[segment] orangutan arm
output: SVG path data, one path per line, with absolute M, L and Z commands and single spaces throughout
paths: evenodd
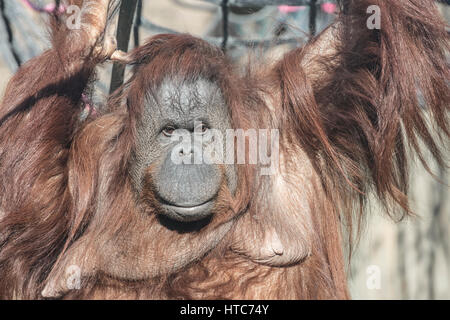
M 264 195 L 252 207 L 258 208 L 255 220 L 251 214 L 242 218 L 234 235 L 233 249 L 255 261 L 271 265 L 287 265 L 298 262 L 309 253 L 310 239 L 323 234 L 340 232 L 340 230 L 308 230 L 305 226 L 311 226 L 307 203 L 330 201 L 339 214 L 315 213 L 321 216 L 344 220 L 348 226 L 352 226 L 353 210 L 360 212 L 369 192 L 373 190 L 389 209 L 395 204 L 408 211 L 406 192 L 407 182 L 406 146 L 408 141 L 421 158 L 418 141 L 423 140 L 437 160 L 442 160 L 440 148 L 426 124 L 428 120 L 440 131 L 439 135 L 448 141 L 448 113 L 450 105 L 449 70 L 445 55 L 449 47 L 449 39 L 435 4 L 430 0 L 360 1 L 341 1 L 341 7 L 346 2 L 347 12 L 341 12 L 335 24 L 310 41 L 305 47 L 291 51 L 269 72 L 274 84 L 273 115 L 281 133 L 289 142 L 281 141 L 280 153 L 286 158 L 297 159 L 302 152 L 309 158 L 309 164 L 300 167 L 280 165 L 279 175 L 274 175 L 263 184 L 259 192 Z M 301 171 L 308 167 L 313 169 L 313 179 L 319 179 L 323 188 L 321 197 L 304 192 L 311 183 L 300 178 L 287 184 L 283 177 L 304 176 Z M 373 4 L 380 8 L 381 30 L 367 28 L 367 10 Z M 418 92 L 424 98 L 426 109 L 420 105 Z M 280 182 L 289 188 L 280 188 Z M 249 235 L 252 241 L 244 241 Z M 305 196 L 297 196 L 300 191 Z

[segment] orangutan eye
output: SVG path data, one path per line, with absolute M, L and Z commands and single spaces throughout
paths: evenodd
M 198 134 L 205 134 L 209 129 L 207 125 L 203 123 L 202 123 L 198 125 L 194 128 L 194 132 Z
M 168 137 L 172 136 L 175 130 L 176 129 L 172 126 L 168 126 L 166 127 L 162 130 L 162 132 L 163 134 Z

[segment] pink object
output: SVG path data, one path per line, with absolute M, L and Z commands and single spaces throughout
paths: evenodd
M 327 13 L 330 14 L 334 14 L 336 12 L 337 6 L 336 4 L 327 2 L 321 5 L 322 10 Z
M 54 3 L 49 3 L 51 4 L 47 4 L 44 8 L 44 11 L 48 13 L 52 13 L 56 12 L 56 6 Z M 59 9 L 57 12 L 59 14 L 61 14 L 65 12 L 65 9 L 63 5 L 61 5 L 60 4 Z
M 52 14 L 52 13 L 61 14 L 65 12 L 65 8 L 62 4 L 57 10 L 55 4 L 48 4 L 44 7 L 42 8 L 36 5 L 30 0 L 22 0 L 22 1 L 26 6 L 32 10 L 39 12 L 47 13 Z
M 278 6 L 279 11 L 285 14 L 296 12 L 305 8 L 305 6 L 294 6 L 280 5 L 282 6 Z

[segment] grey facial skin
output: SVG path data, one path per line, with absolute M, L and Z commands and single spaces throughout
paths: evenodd
M 155 94 L 148 94 L 145 103 L 143 115 L 137 127 L 137 140 L 131 172 L 132 183 L 139 196 L 146 187 L 145 182 L 149 179 L 144 179 L 150 172 L 149 167 L 152 166 L 151 179 L 162 214 L 172 219 L 184 222 L 200 220 L 213 214 L 214 204 L 221 186 L 224 181 L 233 195 L 237 186 L 237 172 L 233 165 L 225 165 L 225 170 L 214 164 L 177 164 L 172 161 L 171 156 L 172 152 L 180 152 L 187 156 L 203 151 L 207 147 L 206 143 L 188 149 L 174 150 L 180 144 L 172 138 L 173 131 L 182 130 L 192 135 L 192 142 L 195 134 L 201 134 L 210 129 L 215 129 L 222 132 L 222 137 L 226 136 L 226 130 L 232 128 L 229 112 L 219 88 L 215 83 L 202 79 L 191 81 L 171 78 L 165 80 Z M 225 153 L 225 140 L 223 143 Z

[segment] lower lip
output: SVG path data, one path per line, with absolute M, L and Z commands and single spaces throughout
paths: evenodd
M 172 205 L 164 204 L 162 205 L 166 214 L 173 219 L 180 221 L 186 221 L 184 222 L 195 221 L 200 220 L 207 217 L 212 213 L 213 205 L 213 201 L 209 201 L 200 205 L 192 207 L 181 207 Z

